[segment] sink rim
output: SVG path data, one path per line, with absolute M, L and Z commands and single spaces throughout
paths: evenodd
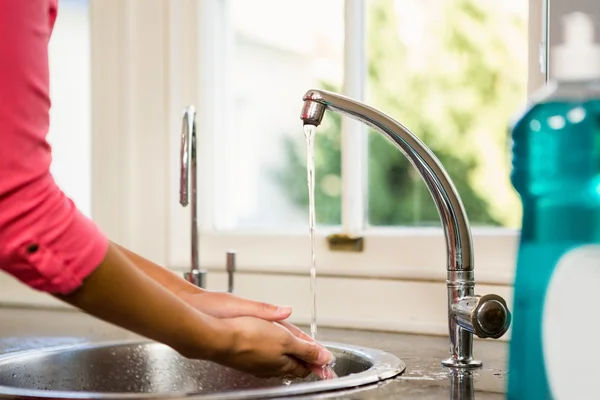
M 372 348 L 323 340 L 322 344 L 329 348 L 341 351 L 351 352 L 371 362 L 373 366 L 365 371 L 337 378 L 333 380 L 297 383 L 289 386 L 284 385 L 275 387 L 235 390 L 225 392 L 204 394 L 196 392 L 152 393 L 116 393 L 73 391 L 58 391 L 22 388 L 0 385 L 0 399 L 12 398 L 17 397 L 23 399 L 124 399 L 231 399 L 284 397 L 351 389 L 375 383 L 392 378 L 404 372 L 406 365 L 400 358 L 388 352 Z M 55 346 L 12 352 L 5 354 L 0 354 L 0 368 L 16 359 L 42 355 L 54 354 L 66 351 L 78 351 L 128 345 L 146 345 L 151 344 L 165 346 L 159 342 L 135 339 L 129 340 L 90 342 Z

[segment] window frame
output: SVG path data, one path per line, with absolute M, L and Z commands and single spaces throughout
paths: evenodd
M 219 137 L 210 133 L 227 122 L 226 113 L 219 113 L 230 101 L 222 94 L 227 86 L 227 43 L 233 39 L 227 23 L 227 0 L 164 2 L 157 0 L 141 4 L 116 0 L 91 0 L 93 28 L 116 21 L 114 32 L 108 35 L 97 29 L 92 34 L 94 170 L 92 215 L 109 236 L 152 259 L 177 271 L 188 270 L 190 263 L 190 209 L 181 207 L 177 200 L 179 185 L 179 138 L 182 110 L 188 104 L 196 104 L 198 135 L 198 200 L 200 265 L 203 269 L 221 271 L 225 268 L 225 252 L 232 248 L 238 250 L 237 265 L 238 271 L 304 274 L 309 266 L 309 242 L 307 232 L 215 231 L 215 205 L 222 202 L 218 176 L 220 157 L 215 157 Z M 317 261 L 321 275 L 368 277 L 430 281 L 445 281 L 445 245 L 442 228 L 366 228 L 361 211 L 364 205 L 350 209 L 346 199 L 342 231 L 322 228 L 317 231 Z M 477 283 L 512 284 L 515 254 L 519 235 L 519 230 L 474 227 L 472 231 Z M 542 0 L 529 0 L 529 92 L 542 85 L 546 76 L 540 70 L 539 48 L 542 37 Z M 346 77 L 345 93 L 360 99 L 363 93 L 364 57 L 364 35 L 356 35 L 365 28 L 348 30 L 346 39 L 362 45 L 346 48 Z M 332 232 L 354 235 L 360 233 L 365 243 L 365 251 L 358 253 L 330 251 L 326 238 Z M 366 156 L 366 146 L 360 145 L 361 124 L 345 124 L 343 149 L 355 157 Z M 344 190 L 353 195 L 352 201 L 365 201 L 360 173 L 345 173 L 354 178 L 343 181 Z M 357 23 L 357 11 L 364 7 L 364 0 L 347 0 L 346 17 Z M 117 162 L 107 166 L 106 157 L 116 147 L 121 149 Z M 343 162 L 344 172 L 357 163 Z M 104 68 L 108 64 L 117 64 L 116 68 Z M 299 108 L 303 93 L 298 93 Z
M 216 161 L 214 154 L 216 136 L 209 134 L 220 122 L 216 110 L 224 100 L 213 78 L 226 72 L 218 62 L 223 56 L 222 40 L 231 40 L 224 20 L 226 9 L 219 7 L 220 0 L 140 1 L 90 0 L 92 140 L 92 217 L 109 238 L 176 272 L 188 269 L 190 264 L 190 209 L 179 206 L 179 152 L 182 109 L 190 103 L 205 113 L 198 115 L 198 147 L 204 150 L 198 158 L 200 172 L 213 170 Z M 445 312 L 445 261 L 444 237 L 441 229 L 400 227 L 396 228 L 370 228 L 364 233 L 365 248 L 362 253 L 333 252 L 328 249 L 326 239 L 332 229 L 320 229 L 317 234 L 317 261 L 322 286 L 335 291 L 361 288 L 360 315 L 343 314 L 348 302 L 323 302 L 322 323 L 329 326 L 377 328 L 446 335 Z M 271 302 L 291 296 L 297 307 L 297 319 L 308 318 L 307 302 L 300 301 L 309 264 L 309 240 L 306 232 L 218 232 L 213 229 L 215 220 L 211 210 L 218 201 L 214 174 L 204 173 L 198 183 L 200 231 L 200 266 L 210 271 L 221 272 L 225 269 L 225 250 L 232 248 L 238 249 L 237 268 L 244 276 L 242 292 Z M 518 230 L 473 228 L 477 283 L 480 291 L 493 291 L 510 299 Z M 545 75 L 540 72 L 539 52 L 543 36 L 542 6 L 548 0 L 529 0 L 529 92 L 544 84 Z M 0 304 L 65 308 L 64 304 L 29 288 L 0 273 Z M 417 300 L 418 308 L 404 301 L 407 295 Z M 385 306 L 398 296 L 395 308 Z M 360 98 L 360 89 L 355 88 L 354 97 Z M 360 224 L 344 226 L 350 231 Z

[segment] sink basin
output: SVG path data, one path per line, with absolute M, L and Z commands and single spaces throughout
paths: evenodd
M 312 375 L 307 378 L 288 381 L 280 379 L 261 379 L 211 362 L 186 359 L 167 346 L 149 341 L 127 341 L 96 344 L 70 345 L 39 350 L 10 353 L 0 357 L 0 398 L 39 399 L 91 399 L 172 399 L 177 398 L 210 399 L 247 399 L 281 397 L 351 388 L 369 384 L 394 377 L 404 371 L 405 365 L 399 358 L 383 351 L 335 343 L 324 343 L 336 357 L 335 371 L 340 378 L 323 381 Z

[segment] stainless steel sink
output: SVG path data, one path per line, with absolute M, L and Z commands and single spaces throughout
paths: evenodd
M 167 346 L 153 342 L 130 341 L 53 347 L 48 349 L 10 353 L 0 357 L 0 398 L 39 399 L 91 399 L 160 399 L 164 398 L 233 399 L 246 399 L 282 397 L 351 388 L 378 382 L 402 374 L 406 365 L 396 356 L 382 351 L 336 343 L 324 343 L 336 356 L 335 371 L 340 378 L 324 381 L 312 376 L 302 380 L 262 379 L 209 362 L 186 359 Z

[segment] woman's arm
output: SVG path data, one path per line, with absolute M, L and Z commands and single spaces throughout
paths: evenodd
M 189 357 L 209 359 L 241 370 L 268 375 L 294 374 L 305 375 L 309 371 L 298 359 L 315 364 L 323 364 L 331 359 L 331 354 L 315 344 L 299 339 L 282 326 L 254 318 L 217 319 L 201 312 L 186 303 L 139 270 L 107 239 L 93 222 L 82 214 L 57 186 L 50 173 L 51 150 L 46 138 L 49 125 L 49 76 L 47 47 L 55 16 L 55 0 L 0 0 L 0 268 L 35 289 L 49 293 L 97 317 L 169 345 Z
M 291 315 L 291 307 L 282 307 L 267 303 L 249 300 L 227 293 L 213 292 L 204 290 L 188 282 L 169 270 L 156 264 L 145 258 L 121 246 L 115 244 L 120 251 L 129 258 L 135 266 L 185 302 L 207 314 L 221 318 L 229 318 L 243 316 L 252 316 L 272 321 L 282 321 Z
M 183 302 L 169 291 L 137 269 L 126 256 L 122 254 L 115 245 L 110 244 L 103 262 L 84 280 L 84 284 L 69 294 L 55 294 L 56 297 L 101 319 L 168 345 L 184 354 L 202 358 L 212 359 L 218 351 L 226 348 L 231 345 L 231 337 L 218 320 L 197 311 Z M 203 340 L 207 345 L 198 346 Z
M 134 266 L 130 260 L 120 252 L 114 244 L 110 244 L 106 255 L 102 262 L 84 281 L 83 285 L 69 294 L 54 296 L 99 318 L 166 344 L 187 357 L 206 359 L 261 376 L 279 376 L 288 374 L 305 377 L 313 370 L 320 375 L 320 367 L 332 361 L 331 353 L 315 343 L 304 340 L 282 326 L 256 318 L 249 317 L 221 319 L 204 314 L 186 303 Z

